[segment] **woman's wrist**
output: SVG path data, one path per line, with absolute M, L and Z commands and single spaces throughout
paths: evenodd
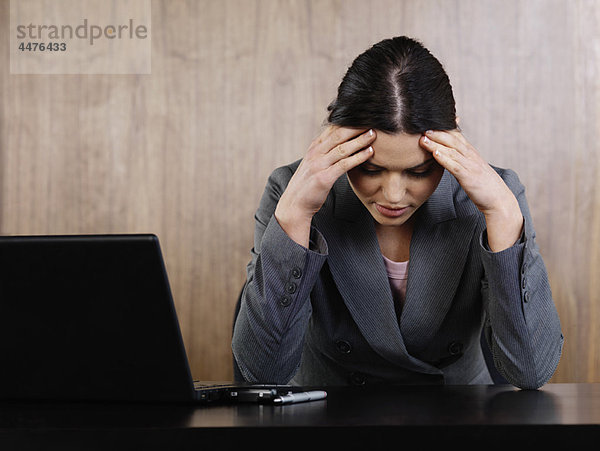
M 486 222 L 488 246 L 492 252 L 499 252 L 513 246 L 518 240 L 522 233 L 524 220 L 517 201 L 513 196 L 513 201 L 499 208 L 484 213 Z
M 308 249 L 309 247 L 310 232 L 312 217 L 306 216 L 293 211 L 293 209 L 288 209 L 279 203 L 276 209 L 274 215 L 280 226 L 291 239 L 302 246 Z

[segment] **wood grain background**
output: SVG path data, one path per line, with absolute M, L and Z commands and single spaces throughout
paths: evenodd
M 230 336 L 234 304 L 243 281 L 253 237 L 253 216 L 269 173 L 276 167 L 301 157 L 319 130 L 344 72 L 357 55 L 381 39 L 404 34 L 420 39 L 444 64 L 452 82 L 463 132 L 491 164 L 515 169 L 525 184 L 540 247 L 547 266 L 566 341 L 563 356 L 553 382 L 600 382 L 600 131 L 600 0 L 394 0 L 306 1 L 276 0 L 152 1 L 152 75 L 10 75 L 9 70 L 9 0 L 0 0 L 0 234 L 126 233 L 153 232 L 160 237 L 194 377 L 219 380 L 231 376 Z

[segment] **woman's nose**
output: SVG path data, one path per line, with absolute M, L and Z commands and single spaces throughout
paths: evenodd
M 384 196 L 391 206 L 401 206 L 402 199 L 405 197 L 406 189 L 405 183 L 402 179 L 401 175 L 397 174 L 391 174 L 387 179 L 383 187 L 383 192 Z

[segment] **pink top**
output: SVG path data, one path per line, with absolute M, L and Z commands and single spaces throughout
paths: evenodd
M 395 262 L 389 259 L 382 254 L 389 280 L 391 289 L 396 306 L 397 313 L 400 313 L 404 304 L 406 293 L 406 289 L 408 273 L 408 265 L 409 261 L 401 262 Z

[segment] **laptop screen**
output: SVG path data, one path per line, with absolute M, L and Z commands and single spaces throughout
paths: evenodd
M 24 236 L 0 237 L 0 358 L 3 364 L 0 373 L 0 398 L 25 399 L 138 400 L 191 400 L 193 389 L 189 366 L 157 237 L 153 235 L 86 235 L 82 236 Z

